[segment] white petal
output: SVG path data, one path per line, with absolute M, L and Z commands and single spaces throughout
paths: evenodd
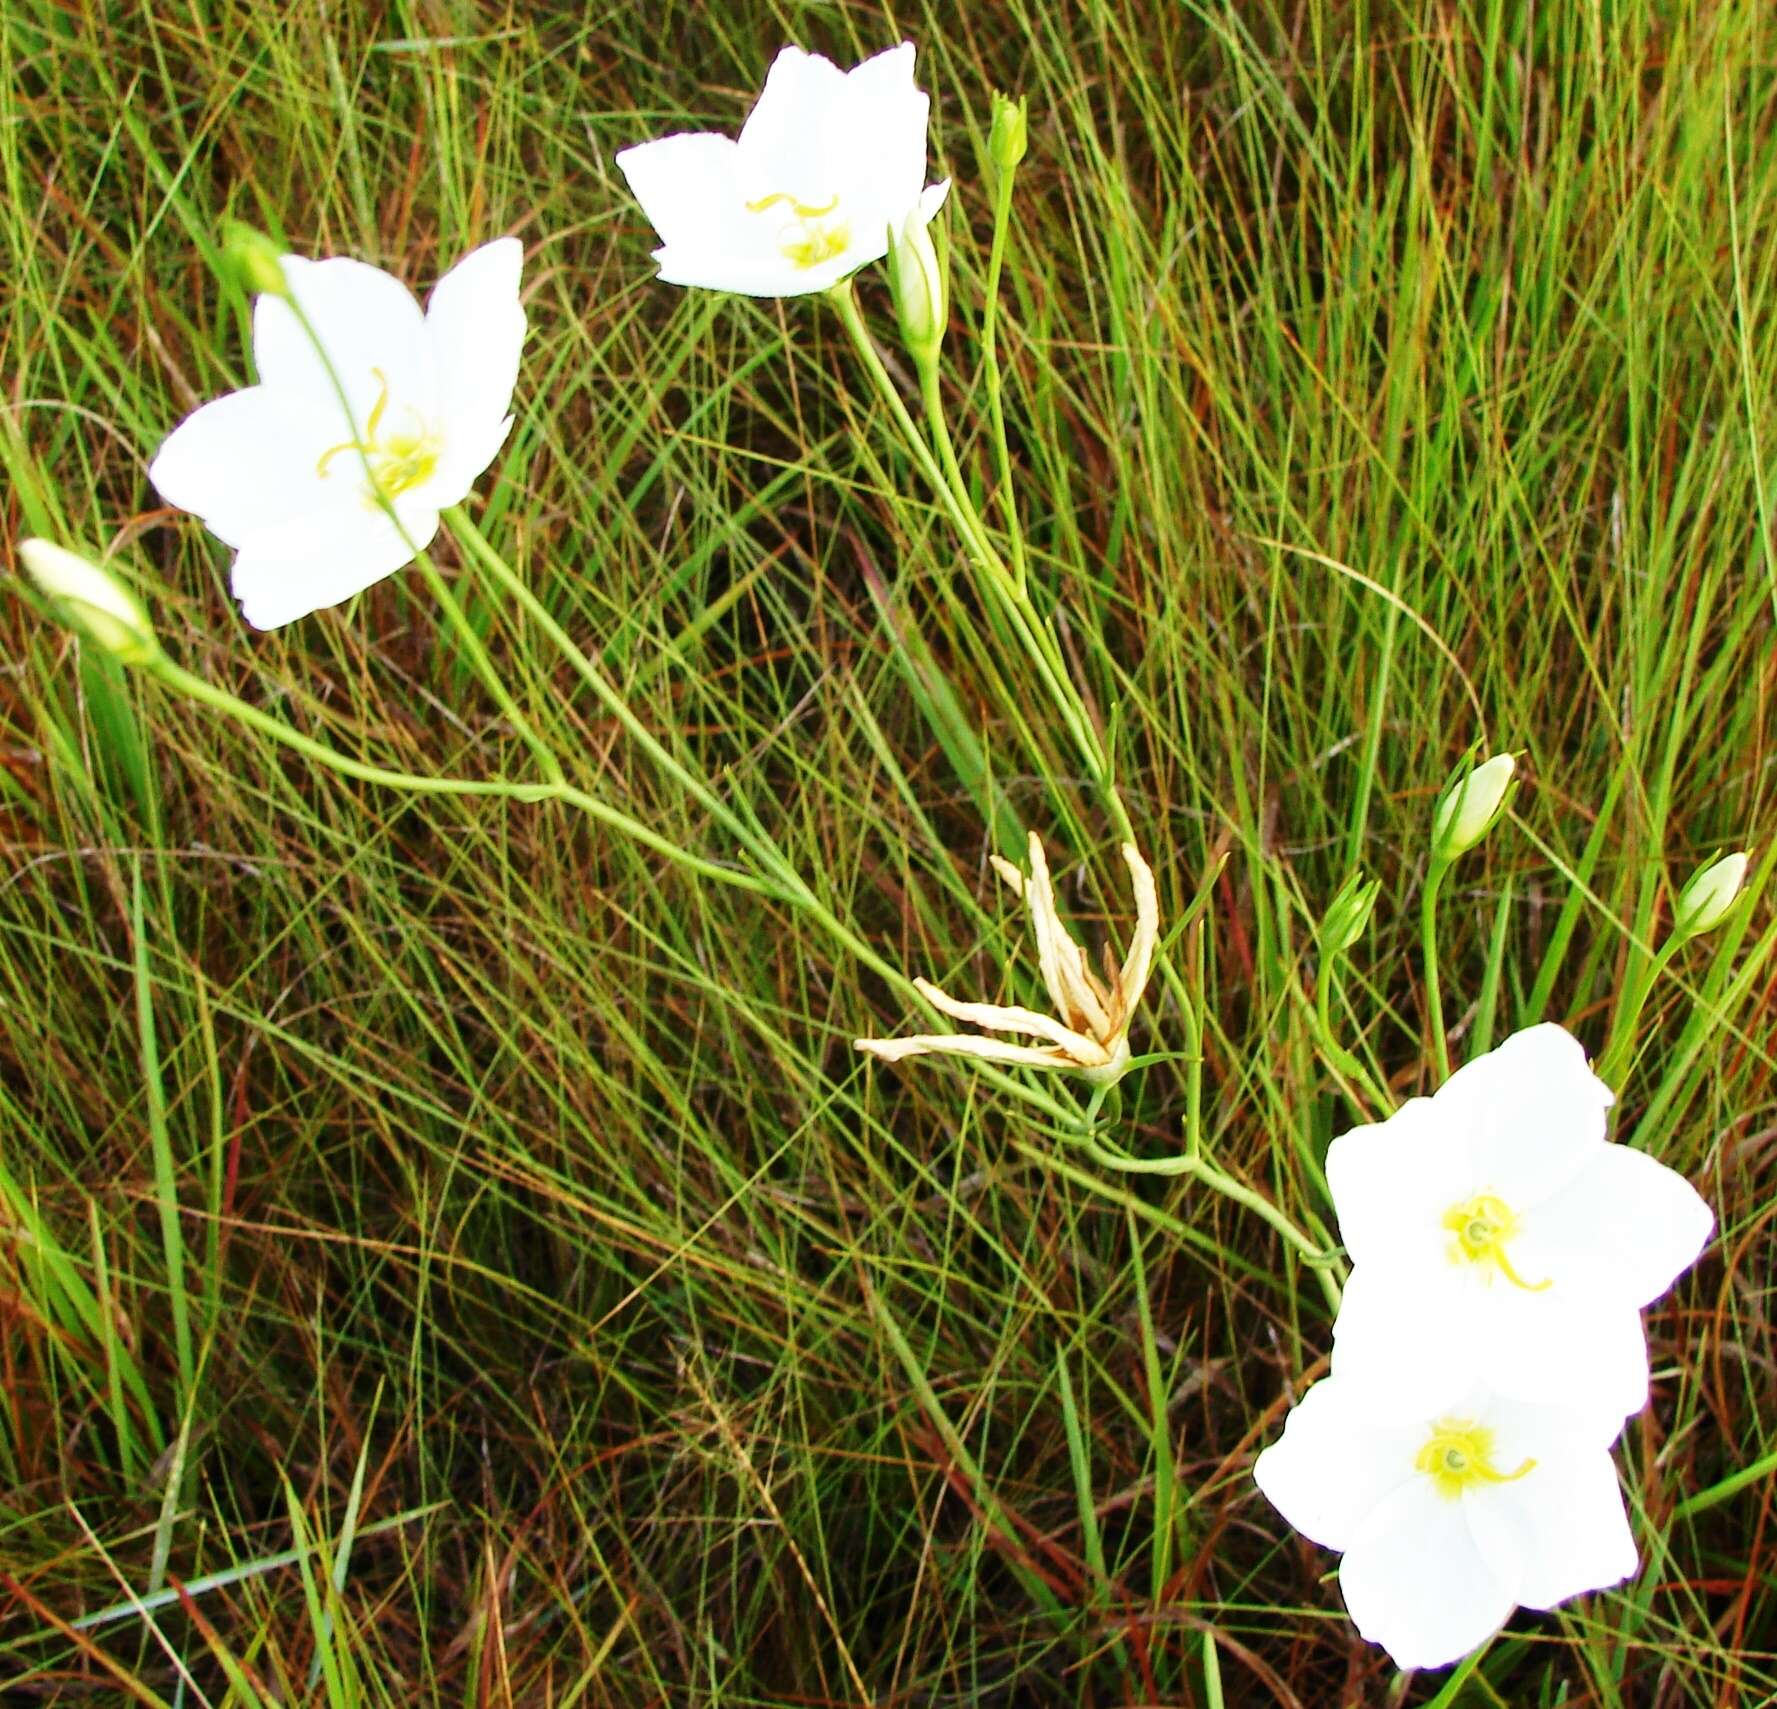
M 1521 1233 L 1510 1249 L 1518 1262 L 1559 1279 L 1582 1274 L 1640 1307 L 1662 1294 L 1695 1260 L 1712 1233 L 1714 1218 L 1709 1206 L 1685 1178 L 1654 1159 L 1623 1144 L 1606 1144 L 1567 1186 L 1523 1215 Z
M 343 430 L 337 407 L 330 412 L 297 395 L 257 385 L 216 399 L 186 417 L 162 445 L 149 467 L 149 477 L 164 501 L 201 517 L 210 530 L 231 545 L 241 546 L 253 533 L 333 502 L 339 488 L 321 475 L 318 461 Z
M 972 1035 L 914 1035 L 890 1039 L 855 1039 L 854 1048 L 890 1061 L 928 1054 L 947 1054 L 1045 1070 L 1066 1070 L 1076 1066 L 1064 1051 L 1054 1047 L 1033 1047 Z
M 1415 1477 L 1384 1498 L 1372 1511 L 1341 1562 L 1340 1582 L 1347 1609 L 1362 1636 L 1383 1646 L 1401 1669 L 1451 1665 L 1486 1640 L 1511 1614 L 1515 1600 L 1513 1589 L 1484 1557 L 1467 1523 L 1463 1501 L 1444 1498 L 1429 1478 Z
M 743 126 L 738 141 L 740 181 L 745 201 L 783 193 L 807 205 L 822 206 L 834 192 L 849 188 L 839 181 L 846 161 L 833 149 L 829 114 L 838 124 L 847 110 L 846 78 L 831 61 L 795 46 L 785 46 L 772 63 L 762 93 Z
M 366 510 L 327 549 L 294 556 L 280 555 L 276 548 L 248 547 L 236 557 L 230 584 L 248 623 L 259 629 L 273 629 L 317 610 L 343 602 L 404 566 L 413 558 L 413 550 L 383 512 Z M 436 511 L 418 511 L 400 503 L 402 522 L 415 545 L 424 548 L 436 532 L 439 520 Z
M 654 252 L 659 278 L 665 283 L 727 291 L 760 298 L 792 297 L 824 291 L 861 265 L 865 258 L 854 260 L 848 252 L 812 268 L 801 268 L 777 251 L 772 229 L 761 226 L 743 248 L 717 249 L 705 245 L 664 247 Z
M 1333 1373 L 1365 1384 L 1393 1405 L 1435 1414 L 1477 1377 L 1501 1394 L 1540 1404 L 1556 1394 L 1605 1441 L 1613 1438 L 1623 1418 L 1641 1409 L 1647 1398 L 1647 1361 L 1639 1314 L 1625 1302 L 1575 1281 L 1532 1293 L 1497 1276 L 1448 1264 L 1434 1271 L 1403 1264 L 1358 1264 L 1348 1279 L 1334 1328 Z
M 1477 1485 L 1464 1492 L 1463 1503 L 1478 1547 L 1494 1571 L 1512 1583 L 1518 1603 L 1543 1611 L 1574 1595 L 1618 1583 L 1636 1572 L 1638 1560 L 1614 1466 L 1607 1448 L 1544 1435 L 1532 1445 L 1536 1466 L 1527 1476 L 1503 1483 Z M 1499 1455 L 1500 1470 L 1522 1463 L 1509 1448 Z
M 1117 982 L 1124 1023 L 1140 1000 L 1148 978 L 1154 949 L 1158 940 L 1159 918 L 1157 888 L 1151 869 L 1133 844 L 1124 843 L 1121 852 L 1130 872 L 1137 905 L 1137 923 Z
M 618 151 L 615 160 L 666 248 L 684 247 L 690 250 L 725 248 L 742 207 L 743 197 L 736 178 L 736 144 L 732 139 L 713 133 L 679 133 Z
M 1497 1195 L 1519 1216 L 1572 1180 L 1602 1149 L 1611 1092 L 1591 1071 L 1580 1043 L 1558 1025 L 1544 1024 L 1514 1034 L 1494 1050 L 1464 1065 L 1438 1090 L 1434 1099 L 1443 1117 L 1467 1125 L 1477 1189 Z
M 1255 1483 L 1284 1518 L 1312 1541 L 1335 1550 L 1347 1549 L 1379 1502 L 1407 1480 L 1418 1477 L 1413 1460 L 1424 1436 L 1422 1427 L 1381 1420 L 1366 1402 L 1361 1386 L 1335 1377 L 1316 1383 L 1288 1415 L 1281 1438 L 1260 1454 L 1252 1469 Z
M 1542 1292 L 1529 1292 L 1497 1280 L 1490 1288 L 1468 1290 L 1469 1322 L 1465 1335 L 1483 1373 L 1500 1392 L 1536 1404 L 1560 1396 L 1563 1404 L 1599 1421 L 1620 1420 L 1643 1410 L 1648 1399 L 1648 1365 L 1645 1339 L 1638 1310 L 1625 1299 L 1589 1286 L 1585 1280 L 1567 1279 Z
M 516 238 L 507 237 L 485 244 L 470 253 L 439 281 L 429 300 L 425 317 L 445 446 L 428 500 L 441 506 L 457 502 L 492 460 L 511 425 L 509 412 L 527 320 L 518 296 L 524 249 Z
M 925 180 L 930 100 L 914 83 L 915 50 L 909 42 L 860 63 L 845 76 L 843 96 L 831 113 L 825 146 L 836 154 L 850 153 L 852 163 L 845 189 L 847 206 L 857 220 L 884 232 L 891 221 L 897 225 L 920 201 Z
M 1475 1193 L 1473 1168 L 1463 1124 L 1450 1120 L 1440 1100 L 1411 1099 L 1385 1121 L 1353 1129 L 1333 1140 L 1325 1160 L 1342 1240 L 1355 1263 L 1404 1262 L 1431 1268 L 1448 1263 L 1449 1231 L 1442 1226 L 1445 1213 Z
M 430 352 L 420 307 L 406 286 L 385 271 L 345 257 L 311 262 L 292 255 L 283 264 L 290 287 L 347 396 L 354 419 L 347 425 L 327 368 L 291 307 L 276 297 L 260 296 L 254 313 L 254 356 L 262 384 L 309 398 L 341 423 L 336 440 L 365 430 L 370 414 L 387 391 L 386 409 L 398 421 L 408 410 L 430 421 L 437 404 Z
M 942 1012 L 956 1019 L 993 1030 L 1016 1032 L 1044 1039 L 1064 1050 L 1082 1064 L 1100 1066 L 1109 1062 L 1110 1054 L 1094 1041 L 1073 1032 L 1051 1017 L 1019 1006 L 964 1002 L 951 998 L 931 982 L 916 978 L 914 984 L 924 997 Z

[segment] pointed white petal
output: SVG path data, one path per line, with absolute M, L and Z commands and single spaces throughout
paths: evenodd
M 344 601 L 409 563 L 414 552 L 384 513 L 365 510 L 324 549 L 290 557 L 257 543 L 241 551 L 232 569 L 231 586 L 247 622 L 257 629 L 270 629 Z M 437 531 L 437 512 L 417 511 L 402 504 L 402 522 L 416 545 L 425 547 Z
M 891 222 L 897 227 L 918 204 L 925 181 L 930 100 L 914 83 L 914 48 L 908 42 L 865 61 L 845 75 L 843 98 L 829 113 L 825 146 L 836 155 L 850 154 L 845 193 L 855 218 L 881 235 Z
M 1151 869 L 1133 844 L 1124 843 L 1121 851 L 1130 872 L 1136 900 L 1137 924 L 1116 983 L 1122 1018 L 1125 1023 L 1141 998 L 1148 978 L 1159 929 L 1159 914 L 1156 882 Z
M 458 502 L 496 454 L 511 424 L 510 407 L 527 320 L 518 295 L 524 249 L 516 238 L 505 237 L 483 245 L 466 256 L 439 281 L 428 302 L 425 323 L 437 385 L 439 419 L 444 433 L 444 448 L 429 499 L 440 506 Z
M 201 517 L 210 530 L 231 545 L 240 546 L 255 532 L 334 502 L 342 489 L 321 477 L 318 466 L 321 456 L 337 439 L 340 412 L 323 410 L 303 397 L 256 385 L 211 401 L 186 417 L 163 443 L 149 467 L 149 478 L 165 502 Z
M 1474 1172 L 1462 1125 L 1451 1121 L 1439 1101 L 1417 1098 L 1409 1101 L 1384 1122 L 1357 1127 L 1334 1139 L 1327 1153 L 1326 1171 L 1344 1244 L 1356 1264 L 1407 1262 L 1429 1270 L 1447 1265 L 1451 1233 L 1442 1226 L 1446 1212 L 1475 1194 Z
M 1413 1462 L 1424 1432 L 1413 1425 L 1379 1417 L 1366 1400 L 1361 1386 L 1340 1378 L 1329 1378 L 1315 1384 L 1288 1415 L 1281 1438 L 1261 1453 L 1253 1467 L 1254 1482 L 1291 1525 L 1317 1544 L 1336 1550 L 1348 1548 L 1367 1518 L 1382 1499 L 1417 1473 Z
M 854 1048 L 890 1061 L 926 1054 L 949 1054 L 1013 1065 L 1049 1070 L 1069 1069 L 1074 1066 L 1065 1053 L 1056 1048 L 1016 1045 L 1005 1041 L 971 1035 L 917 1035 L 896 1039 L 854 1039 Z
M 1591 1071 L 1580 1043 L 1558 1025 L 1542 1024 L 1514 1034 L 1494 1050 L 1464 1065 L 1436 1092 L 1435 1101 L 1443 1118 L 1467 1125 L 1477 1189 L 1498 1195 L 1519 1216 L 1569 1183 L 1602 1150 L 1610 1091 Z
M 845 161 L 836 158 L 831 143 L 829 116 L 846 112 L 846 79 L 831 61 L 792 45 L 781 50 L 770 68 L 763 91 L 744 124 L 738 140 L 740 181 L 745 201 L 779 193 L 811 206 L 823 206 L 832 194 L 846 187 L 836 181 Z
M 262 385 L 305 397 L 339 423 L 336 440 L 349 440 L 354 429 L 362 434 L 386 387 L 385 428 L 413 415 L 430 421 L 437 406 L 431 357 L 419 304 L 403 283 L 382 270 L 345 257 L 314 261 L 286 256 L 283 266 L 289 285 L 349 402 L 353 419 L 348 423 L 327 367 L 293 310 L 278 297 L 260 296 L 254 311 L 254 357 Z
M 1645 1338 L 1638 1310 L 1621 1296 L 1600 1291 L 1583 1280 L 1566 1279 L 1541 1292 L 1530 1292 L 1496 1280 L 1491 1287 L 1466 1290 L 1467 1329 L 1452 1324 L 1453 1333 L 1464 1335 L 1478 1366 L 1500 1392 L 1534 1404 L 1558 1397 L 1576 1412 L 1600 1421 L 1619 1420 L 1640 1412 L 1647 1403 L 1649 1374 Z
M 993 1030 L 1016 1032 L 1045 1039 L 1065 1051 L 1083 1066 L 1103 1066 L 1110 1058 L 1097 1042 L 1073 1032 L 1051 1017 L 1022 1007 L 965 1002 L 951 998 L 929 981 L 916 978 L 914 984 L 932 1005 L 953 1018 Z
M 666 248 L 721 253 L 735 231 L 743 199 L 736 177 L 736 143 L 716 133 L 679 133 L 621 150 L 614 156 L 632 191 Z
M 1339 1580 L 1348 1611 L 1363 1637 L 1382 1646 L 1401 1669 L 1441 1667 L 1452 1664 L 1484 1641 L 1511 1615 L 1515 1588 L 1503 1580 L 1481 1553 L 1466 1521 L 1463 1501 L 1444 1498 L 1429 1477 L 1415 1477 L 1387 1496 L 1374 1508 L 1342 1560 Z
M 1583 1274 L 1640 1308 L 1665 1292 L 1677 1276 L 1694 1262 L 1713 1231 L 1714 1219 L 1711 1209 L 1685 1178 L 1654 1159 L 1623 1144 L 1607 1144 L 1562 1190 L 1526 1212 L 1512 1251 L 1519 1262 L 1558 1278 Z
M 862 264 L 844 253 L 810 269 L 799 267 L 778 252 L 771 240 L 773 228 L 759 227 L 744 244 L 722 249 L 705 245 L 664 247 L 653 252 L 661 282 L 726 291 L 759 298 L 795 297 L 824 291 Z
M 1528 1475 L 1508 1482 L 1476 1485 L 1464 1492 L 1463 1502 L 1476 1543 L 1491 1568 L 1512 1586 L 1518 1603 L 1543 1611 L 1576 1594 L 1617 1584 L 1634 1573 L 1639 1561 L 1609 1449 L 1545 1429 L 1522 1436 L 1523 1445 L 1536 1464 Z M 1501 1432 L 1498 1465 L 1504 1471 L 1523 1463 L 1516 1439 L 1509 1449 Z

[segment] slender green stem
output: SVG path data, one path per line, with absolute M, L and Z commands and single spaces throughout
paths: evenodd
M 1687 939 L 1675 933 L 1669 935 L 1657 953 L 1650 957 L 1638 952 L 1634 955 L 1615 1009 L 1608 1041 L 1597 1065 L 1596 1073 L 1615 1089 L 1633 1061 L 1641 1014 L 1656 982 L 1671 963 Z
M 1443 1016 L 1438 964 L 1436 928 L 1436 906 L 1438 894 L 1448 864 L 1434 859 L 1429 868 L 1421 896 L 1420 916 L 1425 1000 L 1436 1068 L 1440 1083 L 1449 1077 L 1451 1069 Z
M 994 198 L 994 226 L 984 290 L 981 351 L 995 454 L 999 504 L 1011 553 L 1011 572 L 1016 592 L 1023 597 L 1028 587 L 1026 552 L 1011 473 L 1011 462 L 1004 418 L 1001 373 L 997 352 L 998 299 L 1010 220 L 1013 173 L 1004 169 L 996 175 Z
M 504 798 L 529 803 L 559 800 L 657 852 L 689 872 L 756 894 L 781 897 L 778 886 L 751 874 L 694 855 L 627 814 L 566 783 L 517 783 L 506 780 L 453 779 L 398 771 L 356 760 L 314 739 L 159 655 L 145 667 L 166 685 L 297 752 L 313 762 L 356 780 L 410 793 L 427 795 Z

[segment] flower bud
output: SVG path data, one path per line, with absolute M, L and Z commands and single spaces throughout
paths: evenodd
M 936 360 L 947 320 L 946 294 L 943 273 L 924 215 L 917 207 L 908 213 L 899 229 L 889 228 L 891 289 L 902 338 L 910 354 L 922 365 Z
M 1510 753 L 1498 754 L 1448 787 L 1435 809 L 1432 836 L 1433 860 L 1447 864 L 1478 844 L 1493 826 L 1509 801 L 1515 760 Z
M 995 91 L 992 100 L 992 111 L 988 144 L 989 156 L 997 170 L 1003 174 L 1013 172 L 1026 154 L 1028 146 L 1028 98 L 1021 95 L 1015 99 Z
M 1749 856 L 1742 850 L 1721 857 L 1697 871 L 1681 891 L 1674 906 L 1672 937 L 1682 939 L 1708 932 L 1722 923 L 1742 896 Z
M 282 255 L 278 247 L 266 234 L 243 222 L 231 220 L 224 225 L 223 256 L 245 290 L 254 295 L 267 295 L 288 299 L 291 291 L 282 264 Z
M 21 541 L 18 554 L 32 580 L 74 627 L 125 664 L 143 663 L 158 654 L 158 643 L 146 615 L 131 594 L 105 570 L 81 556 L 40 538 Z
M 1328 907 L 1318 934 L 1319 947 L 1323 960 L 1342 954 L 1356 943 L 1366 930 L 1380 890 L 1380 880 L 1366 877 L 1360 868 L 1349 876 Z

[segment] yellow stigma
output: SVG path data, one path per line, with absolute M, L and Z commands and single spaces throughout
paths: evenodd
M 417 431 L 380 437 L 380 428 L 389 403 L 389 384 L 381 368 L 371 368 L 380 390 L 367 418 L 364 438 L 347 440 L 324 450 L 317 462 L 317 475 L 327 479 L 333 460 L 343 452 L 359 451 L 369 468 L 370 484 L 365 496 L 372 508 L 379 507 L 379 497 L 390 501 L 428 480 L 436 470 L 438 459 L 437 439 L 421 425 Z
M 1511 1473 L 1502 1473 L 1492 1464 L 1492 1432 L 1472 1421 L 1445 1417 L 1436 1421 L 1414 1461 L 1415 1469 L 1431 1477 L 1440 1495 L 1449 1501 L 1458 1498 L 1467 1488 L 1476 1483 L 1500 1484 L 1520 1480 L 1534 1470 L 1537 1462 L 1528 1457 Z
M 744 204 L 749 212 L 760 213 L 785 205 L 794 217 L 779 233 L 779 251 L 798 269 L 811 270 L 843 254 L 851 242 L 850 224 L 845 221 L 827 221 L 839 206 L 840 198 L 836 192 L 825 204 L 805 204 L 787 192 L 777 192 Z
M 1493 1195 L 1481 1194 L 1467 1201 L 1451 1206 L 1442 1218 L 1442 1226 L 1456 1237 L 1449 1246 L 1452 1262 L 1491 1263 L 1514 1286 L 1529 1292 L 1540 1292 L 1551 1286 L 1551 1278 L 1529 1283 L 1514 1268 L 1506 1249 L 1508 1243 L 1519 1231 L 1518 1219 L 1505 1203 Z

